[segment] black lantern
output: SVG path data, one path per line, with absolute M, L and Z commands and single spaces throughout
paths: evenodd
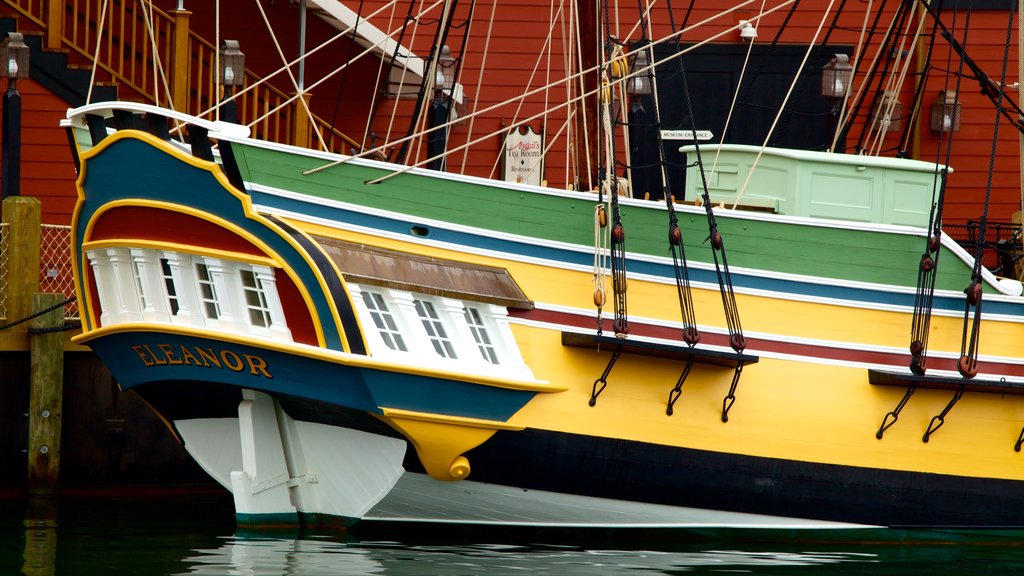
M 244 77 L 245 55 L 240 51 L 238 41 L 234 40 L 224 40 L 221 45 L 219 52 L 219 64 L 220 68 L 219 73 L 220 83 L 225 86 L 242 86 L 244 82 Z
M 457 59 L 453 58 L 449 47 L 445 45 L 439 50 L 435 67 L 434 98 L 428 109 L 428 126 L 430 130 L 427 139 L 427 153 L 431 160 L 426 164 L 427 168 L 438 170 L 445 170 L 445 156 L 448 134 L 448 128 L 444 127 L 452 119 L 453 111 L 453 100 Z
M 941 133 L 948 132 L 959 132 L 961 125 L 961 106 L 957 100 L 957 91 L 940 91 L 931 108 L 930 126 L 933 131 Z
M 822 70 L 822 81 L 821 92 L 822 96 L 836 100 L 844 98 L 848 91 L 853 69 L 849 62 L 849 57 L 845 54 L 835 54 Z
M 21 96 L 16 87 L 16 80 L 29 77 L 29 47 L 25 44 L 21 33 L 10 32 L 0 45 L 0 58 L 3 62 L 4 74 L 8 79 L 8 87 L 2 98 L 2 113 L 0 117 L 2 132 L 0 143 L 2 159 L 0 169 L 0 197 L 20 196 L 21 109 Z
M 24 43 L 22 33 L 11 32 L 0 46 L 0 58 L 4 63 L 4 76 L 10 79 L 20 79 L 28 77 L 29 73 L 29 47 Z

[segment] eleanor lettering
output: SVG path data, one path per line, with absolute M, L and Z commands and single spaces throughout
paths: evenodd
M 146 368 L 171 365 L 204 368 L 226 369 L 231 371 L 269 379 L 273 378 L 267 360 L 261 356 L 250 354 L 240 354 L 229 349 L 216 349 L 212 347 L 189 346 L 184 344 L 176 345 L 161 343 L 154 346 L 144 344 L 131 346 L 130 349 L 135 353 Z

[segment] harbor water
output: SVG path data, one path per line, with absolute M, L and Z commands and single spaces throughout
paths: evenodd
M 200 492 L 125 497 L 114 493 L 65 495 L 57 499 L 29 500 L 19 497 L 0 498 L 0 575 L 323 575 L 417 575 L 462 576 L 545 575 L 757 574 L 902 575 L 1024 574 L 1024 533 L 997 532 L 964 534 L 953 532 L 884 531 L 856 539 L 816 535 L 685 531 L 641 535 L 586 532 L 457 531 L 438 527 L 359 526 L 345 532 L 281 532 L 241 533 L 236 531 L 230 499 L 223 494 Z

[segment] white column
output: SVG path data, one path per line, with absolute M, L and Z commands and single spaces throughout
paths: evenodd
M 192 259 L 190 255 L 173 252 L 164 252 L 163 257 L 167 259 L 178 300 L 178 312 L 171 320 L 176 323 L 202 325 L 205 321 L 200 308 L 201 305 L 198 296 L 198 287 L 192 266 Z
M 131 258 L 127 249 L 107 248 L 106 253 L 115 279 L 117 303 L 116 308 L 113 312 L 119 322 L 141 321 L 143 318 L 134 276 L 131 266 Z
M 117 295 L 116 277 L 104 250 L 88 250 L 86 254 L 92 267 L 96 290 L 100 301 L 100 326 L 106 326 L 116 322 L 118 317 L 120 306 Z
M 216 292 L 220 314 L 217 320 L 217 325 L 224 328 L 235 329 L 244 328 L 247 324 L 239 324 L 237 318 L 246 318 L 244 294 L 238 281 L 234 276 L 234 271 L 229 264 L 215 258 L 204 257 L 203 260 L 207 266 L 208 271 Z
M 163 284 L 162 272 L 157 253 L 153 251 L 133 248 L 130 252 L 134 265 L 138 269 L 139 277 L 144 297 L 145 306 L 142 310 L 143 318 L 148 321 L 158 321 L 169 322 L 170 316 L 165 290 Z

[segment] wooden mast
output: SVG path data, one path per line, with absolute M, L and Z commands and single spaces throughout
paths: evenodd
M 599 11 L 598 4 L 599 0 L 578 0 L 576 5 L 580 52 L 578 60 L 581 71 L 590 71 L 581 75 L 578 81 L 574 83 L 579 91 L 574 108 L 574 135 L 575 189 L 580 190 L 593 190 L 597 166 L 596 150 L 598 145 L 597 135 L 598 121 L 598 101 L 597 94 L 599 74 L 597 70 L 600 45 L 597 32 Z M 590 96 L 582 97 L 583 93 Z

